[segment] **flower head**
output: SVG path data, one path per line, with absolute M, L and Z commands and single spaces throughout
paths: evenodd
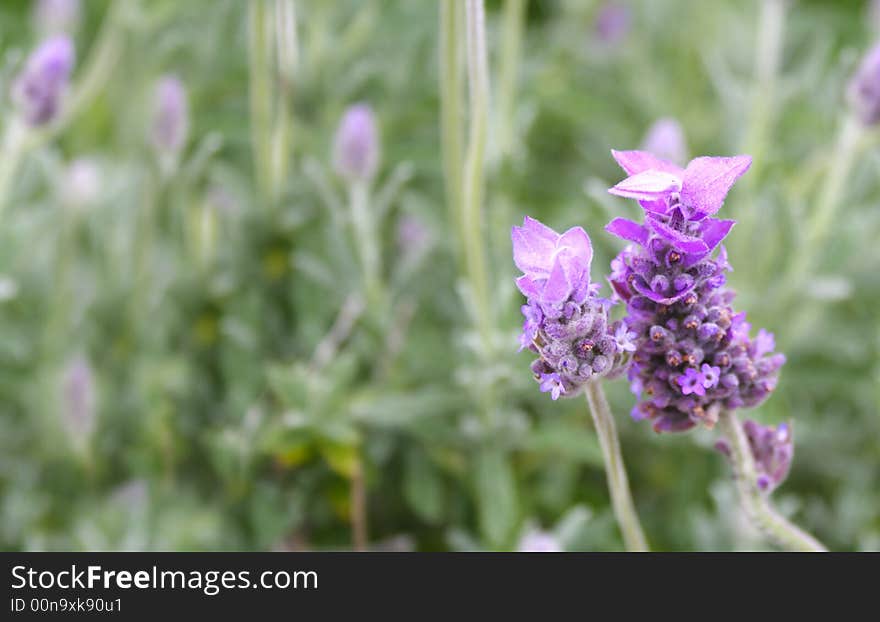
M 655 154 L 661 159 L 680 165 L 686 161 L 687 153 L 687 148 L 683 130 L 679 122 L 672 118 L 660 118 L 649 129 L 643 141 L 643 151 Z
M 515 264 L 524 274 L 515 281 L 520 290 L 528 299 L 522 310 L 524 318 L 520 347 L 538 353 L 540 357 L 532 363 L 532 370 L 542 392 L 548 392 L 554 400 L 562 396 L 574 396 L 590 380 L 622 371 L 623 362 L 635 347 L 632 341 L 634 337 L 620 321 L 609 326 L 608 313 L 610 302 L 597 296 L 598 285 L 590 283 L 590 266 L 592 258 L 592 245 L 585 231 L 578 226 L 560 234 L 534 219 L 526 217 L 522 226 L 512 228 L 513 255 Z
M 71 39 L 66 36 L 56 36 L 46 40 L 32 53 L 13 85 L 13 97 L 24 120 L 31 126 L 42 126 L 54 120 L 59 112 L 61 99 L 67 85 L 75 60 L 75 51 Z
M 605 2 L 600 8 L 595 20 L 594 28 L 597 36 L 601 42 L 607 45 L 615 45 L 621 42 L 627 35 L 631 26 L 631 12 L 628 6 L 617 2 Z
M 557 538 L 548 532 L 537 530 L 532 530 L 524 535 L 520 541 L 517 548 L 518 552 L 562 552 L 562 548 Z
M 876 44 L 865 56 L 849 83 L 847 90 L 847 98 L 854 113 L 863 124 L 868 126 L 877 124 L 880 120 L 880 44 Z
M 627 303 L 626 327 L 635 334 L 633 360 L 628 372 L 633 391 L 641 398 L 633 413 L 636 419 L 652 418 L 656 431 L 682 431 L 700 423 L 712 427 L 721 409 L 758 405 L 775 387 L 777 374 L 785 356 L 772 353 L 774 346 L 772 335 L 763 330 L 751 341 L 745 315 L 731 309 L 734 293 L 726 288 L 725 272 L 731 269 L 722 243 L 735 221 L 714 218 L 734 182 L 750 167 L 749 156 L 722 158 L 703 157 L 692 160 L 685 169 L 645 151 L 612 152 L 629 177 L 611 189 L 611 193 L 638 200 L 646 215 L 642 223 L 616 217 L 605 229 L 629 243 L 612 263 L 611 284 L 617 298 Z
M 349 181 L 358 180 L 369 180 L 375 175 L 379 161 L 379 142 L 375 119 L 372 109 L 367 104 L 355 104 L 347 109 L 341 121 L 336 133 L 334 145 L 334 166 L 338 174 Z
M 61 395 L 63 422 L 73 441 L 81 443 L 89 436 L 94 427 L 96 411 L 96 399 L 95 384 L 91 367 L 86 359 L 81 356 L 77 356 L 68 363 L 62 378 Z
M 159 152 L 170 154 L 175 154 L 179 152 L 186 142 L 189 126 L 188 99 L 186 89 L 182 81 L 176 75 L 165 75 L 158 82 L 155 89 L 153 109 L 152 142 Z

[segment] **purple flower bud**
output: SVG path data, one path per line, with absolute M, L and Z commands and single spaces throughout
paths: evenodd
M 374 114 L 371 108 L 365 104 L 356 104 L 347 109 L 342 119 L 335 135 L 333 160 L 336 172 L 342 177 L 350 181 L 368 181 L 374 176 L 378 168 L 380 147 Z
M 681 166 L 687 161 L 687 150 L 683 129 L 676 119 L 668 118 L 660 118 L 649 129 L 642 144 L 642 149 L 653 154 L 662 159 Z
M 412 215 L 403 215 L 398 222 L 397 233 L 397 245 L 404 258 L 412 258 L 417 257 L 426 251 L 431 242 L 431 235 L 429 230 L 425 225 L 420 218 Z
M 876 44 L 865 56 L 849 83 L 847 90 L 847 99 L 855 114 L 864 125 L 873 125 L 880 122 L 880 44 Z
M 50 34 L 70 32 L 76 28 L 80 18 L 80 0 L 37 0 L 34 11 L 34 18 L 39 29 L 44 32 Z
M 743 425 L 755 463 L 758 472 L 757 485 L 763 491 L 769 493 L 781 484 L 786 478 L 789 472 L 793 456 L 793 437 L 790 425 L 786 423 L 781 423 L 777 426 L 764 426 L 752 420 L 747 420 Z
M 75 51 L 71 39 L 66 36 L 58 36 L 47 39 L 29 57 L 24 68 L 13 83 L 13 98 L 24 120 L 31 126 L 42 126 L 54 120 L 59 112 L 61 99 L 67 86 L 75 60 Z
M 62 418 L 65 427 L 73 439 L 80 442 L 89 436 L 94 427 L 96 412 L 96 395 L 92 370 L 87 360 L 81 356 L 72 359 L 63 373 L 61 395 Z
M 622 42 L 629 32 L 631 24 L 631 13 L 628 6 L 614 2 L 606 2 L 600 8 L 595 20 L 594 28 L 597 36 L 602 43 L 608 46 L 613 46 Z
M 89 158 L 78 158 L 69 164 L 65 172 L 62 187 L 62 199 L 66 205 L 76 208 L 86 206 L 95 202 L 99 195 L 101 187 L 101 172 L 97 163 Z
M 152 130 L 152 142 L 159 152 L 170 154 L 178 154 L 186 142 L 189 128 L 189 113 L 186 89 L 180 79 L 174 75 L 166 75 L 159 80 L 156 86 L 154 96 Z
M 562 552 L 563 549 L 557 539 L 550 533 L 538 530 L 533 530 L 524 535 L 520 541 L 517 550 L 520 552 Z

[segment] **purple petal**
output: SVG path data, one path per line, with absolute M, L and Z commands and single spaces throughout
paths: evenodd
M 647 151 L 634 150 L 626 151 L 620 151 L 612 150 L 612 156 L 628 175 L 634 175 L 649 170 L 663 171 L 681 177 L 683 172 L 682 168 L 675 164 L 661 159 Z
M 720 209 L 728 192 L 737 179 L 747 171 L 752 161 L 750 156 L 735 156 L 733 157 L 699 157 L 690 162 L 684 172 L 682 179 L 681 199 L 683 206 L 690 211 L 690 219 L 697 219 L 714 214 Z
M 608 192 L 622 197 L 635 199 L 643 201 L 654 201 L 664 198 L 674 191 L 678 190 L 682 183 L 679 177 L 670 173 L 651 169 L 628 177 L 613 187 Z
M 645 227 L 633 221 L 619 217 L 613 219 L 605 228 L 609 233 L 627 241 L 635 242 L 643 246 L 647 244 L 648 236 L 648 232 Z
M 565 269 L 563 257 L 557 257 L 555 261 L 549 277 L 543 291 L 541 298 L 543 302 L 551 304 L 560 304 L 566 300 L 571 292 L 572 287 Z
M 541 290 L 538 284 L 528 276 L 524 275 L 516 279 L 516 284 L 519 290 L 528 298 L 539 299 L 541 295 Z
M 695 254 L 708 252 L 708 248 L 704 241 L 698 238 L 686 235 L 655 219 L 650 219 L 650 227 L 659 235 L 671 243 L 674 248 L 684 253 Z
M 588 273 L 593 254 L 593 250 L 589 237 L 582 227 L 573 227 L 565 232 L 559 239 L 556 246 L 561 249 L 568 249 L 581 265 Z
M 517 266 L 524 274 L 541 277 L 546 277 L 549 273 L 558 235 L 554 233 L 552 239 L 547 233 L 553 231 L 527 217 L 523 227 L 512 227 L 511 234 L 514 261 Z
M 700 222 L 700 231 L 703 239 L 709 250 L 713 250 L 728 234 L 731 229 L 737 222 L 733 220 L 721 220 L 710 218 Z

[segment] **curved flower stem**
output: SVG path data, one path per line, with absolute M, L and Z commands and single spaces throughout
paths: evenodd
M 502 38 L 499 75 L 497 119 L 495 164 L 509 156 L 514 148 L 514 121 L 516 89 L 520 63 L 520 54 L 525 18 L 525 0 L 506 0 L 504 7 L 502 29 Z
M 272 55 L 274 30 L 268 4 L 263 0 L 255 0 L 249 4 L 249 69 L 250 125 L 254 171 L 259 196 L 262 202 L 270 202 L 272 193 L 271 186 L 272 139 L 271 134 L 273 92 L 272 91 Z
M 642 552 L 649 550 L 632 498 L 615 425 L 605 394 L 600 382 L 591 382 L 586 384 L 586 397 L 596 429 L 603 455 L 610 494 L 615 515 L 628 551 Z
M 734 412 L 726 411 L 719 416 L 719 426 L 726 437 L 730 446 L 730 456 L 737 488 L 742 505 L 748 518 L 757 529 L 776 545 L 791 551 L 821 552 L 828 551 L 818 540 L 783 517 L 771 505 L 768 499 L 759 489 L 757 483 L 757 473 L 753 457 L 744 430 Z

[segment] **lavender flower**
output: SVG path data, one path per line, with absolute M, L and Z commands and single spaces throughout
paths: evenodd
M 606 2 L 600 8 L 595 21 L 594 27 L 596 34 L 601 42 L 607 45 L 612 46 L 620 43 L 626 36 L 630 30 L 631 22 L 631 13 L 628 6 L 614 2 Z
M 90 435 L 95 423 L 96 403 L 95 385 L 91 368 L 87 360 L 81 356 L 77 356 L 69 362 L 64 372 L 61 387 L 62 413 L 64 425 L 74 440 L 80 442 Z
M 375 175 L 379 160 L 379 142 L 373 110 L 367 104 L 356 104 L 347 109 L 336 132 L 334 144 L 334 166 L 337 173 L 342 177 L 350 181 L 360 180 L 368 181 Z
M 562 396 L 575 396 L 590 380 L 622 371 L 623 362 L 634 348 L 631 334 L 620 321 L 609 326 L 608 313 L 610 301 L 597 297 L 598 284 L 590 284 L 591 243 L 585 231 L 577 226 L 561 235 L 534 219 L 525 217 L 523 227 L 512 227 L 514 263 L 524 273 L 515 283 L 528 300 L 521 310 L 525 318 L 520 350 L 526 348 L 541 355 L 530 365 L 542 392 L 548 392 L 554 400 Z
M 649 129 L 642 144 L 642 150 L 655 154 L 659 158 L 682 166 L 687 158 L 687 148 L 683 130 L 678 121 L 672 118 L 660 118 Z
M 877 124 L 880 120 L 880 44 L 876 44 L 865 56 L 856 72 L 849 82 L 847 93 L 848 101 L 855 114 L 862 123 L 868 126 Z
M 517 552 L 562 552 L 563 550 L 557 539 L 551 534 L 547 532 L 538 530 L 532 530 L 525 534 L 520 541 L 517 548 Z
M 34 127 L 42 126 L 54 120 L 59 112 L 61 98 L 66 88 L 75 60 L 75 51 L 71 39 L 66 36 L 58 36 L 47 39 L 29 57 L 23 70 L 16 79 L 13 85 L 13 98 L 25 122 Z
M 651 418 L 657 431 L 683 431 L 699 423 L 712 427 L 721 409 L 757 406 L 775 389 L 778 371 L 785 359 L 782 354 L 771 354 L 774 348 L 773 335 L 762 330 L 752 341 L 744 313 L 736 313 L 731 306 L 735 293 L 725 287 L 725 272 L 731 269 L 724 246 L 718 247 L 735 222 L 714 218 L 734 182 L 751 166 L 749 156 L 695 158 L 684 169 L 644 151 L 612 152 L 616 160 L 630 176 L 609 190 L 612 194 L 637 199 L 646 214 L 643 224 L 617 217 L 605 229 L 630 243 L 612 263 L 610 282 L 617 296 L 627 304 L 626 326 L 636 334 L 636 349 L 629 371 L 632 391 L 641 399 L 631 414 L 637 419 Z
M 769 493 L 779 486 L 786 478 L 789 472 L 794 453 L 793 437 L 790 424 L 782 423 L 775 427 L 771 426 L 764 426 L 752 420 L 747 420 L 743 426 L 755 464 L 758 474 L 756 483 L 759 489 L 764 492 Z M 716 448 L 729 457 L 731 453 L 729 445 L 725 439 L 716 443 Z
M 159 81 L 156 86 L 154 97 L 152 132 L 152 142 L 159 152 L 170 154 L 178 154 L 186 142 L 189 126 L 188 98 L 185 87 L 180 79 L 174 75 L 165 75 Z
M 80 0 L 37 0 L 34 11 L 34 18 L 40 30 L 47 33 L 69 32 L 75 28 L 80 18 Z
M 65 204 L 75 208 L 80 208 L 93 203 L 98 199 L 100 193 L 102 180 L 100 167 L 95 161 L 89 158 L 82 157 L 70 162 L 64 174 L 61 186 L 62 198 Z

